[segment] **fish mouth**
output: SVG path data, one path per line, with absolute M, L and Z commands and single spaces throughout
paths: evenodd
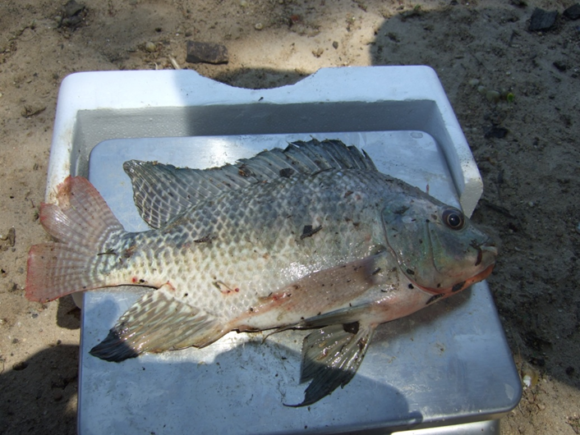
M 438 295 L 443 295 L 446 297 L 459 292 L 478 282 L 485 280 L 492 272 L 494 268 L 496 259 L 499 252 L 495 242 L 489 239 L 481 244 L 472 244 L 471 247 L 477 250 L 477 256 L 474 266 L 483 267 L 487 265 L 484 269 L 464 281 L 460 281 L 449 287 L 438 287 L 436 288 L 428 287 L 413 283 L 423 290 L 431 294 Z

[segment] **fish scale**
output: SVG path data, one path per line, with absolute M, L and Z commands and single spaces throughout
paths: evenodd
M 117 362 L 146 353 L 209 345 L 231 330 L 246 331 L 293 328 L 322 328 L 305 339 L 301 379 L 311 381 L 301 405 L 312 404 L 351 379 L 361 362 L 376 325 L 410 314 L 482 280 L 491 272 L 498 251 L 489 237 L 471 225 L 463 214 L 405 183 L 378 172 L 368 155 L 337 141 L 291 143 L 285 150 L 267 151 L 233 165 L 205 170 L 186 170 L 163 164 L 129 161 L 123 165 L 133 184 L 135 202 L 144 220 L 154 229 L 140 233 L 125 232 L 95 188 L 81 177 L 69 178 L 59 187 L 58 204 L 41 206 L 41 222 L 57 242 L 33 246 L 30 251 L 26 295 L 30 300 L 46 301 L 77 291 L 129 284 L 152 288 L 120 317 L 106 338 L 89 352 L 96 357 Z M 322 348 L 319 343 L 337 343 Z

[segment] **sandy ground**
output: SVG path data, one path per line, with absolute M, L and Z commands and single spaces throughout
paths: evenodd
M 44 0 L 3 0 L 0 9 L 0 235 L 0 434 L 76 433 L 77 375 L 80 313 L 69 298 L 45 305 L 28 302 L 24 297 L 27 252 L 30 245 L 48 239 L 38 222 L 38 209 L 43 197 L 57 93 L 61 81 L 68 73 L 91 70 L 148 69 L 172 68 L 171 56 L 181 66 L 235 86 L 261 88 L 293 83 L 325 66 L 427 64 L 437 71 L 471 146 L 487 188 L 473 219 L 497 229 L 503 242 L 501 259 L 489 281 L 518 367 L 533 379 L 520 404 L 501 423 L 504 434 L 580 434 L 580 274 L 577 264 L 580 253 L 580 119 L 580 21 L 572 21 L 560 15 L 573 2 L 566 0 L 415 1 L 401 0 L 164 0 L 90 1 L 75 22 L 62 9 L 63 3 Z M 186 40 L 225 43 L 231 56 L 227 65 L 185 64 Z M 528 29 L 534 7 L 561 12 L 553 29 L 532 33 Z

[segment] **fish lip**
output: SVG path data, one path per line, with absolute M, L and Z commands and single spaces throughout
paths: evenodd
M 493 256 L 495 259 L 498 255 L 498 251 L 497 247 L 491 244 L 481 244 L 483 245 L 474 246 L 474 249 L 478 250 L 477 251 L 477 257 L 474 265 L 477 266 L 481 264 L 483 260 L 484 252 L 484 251 L 489 254 Z
M 495 257 L 497 257 L 499 252 L 497 247 L 494 245 L 490 244 L 486 244 L 480 247 L 480 249 L 484 251 L 486 251 L 490 253 Z
M 411 280 L 412 284 L 424 291 L 428 293 L 433 295 L 442 294 L 446 297 L 459 292 L 467 288 L 473 284 L 482 281 L 488 277 L 491 273 L 495 265 L 495 261 L 482 271 L 479 273 L 464 281 L 462 286 L 458 289 L 454 289 L 455 286 L 444 288 L 431 288 L 422 286 Z
M 492 272 L 495 266 L 495 262 L 491 264 L 485 269 L 478 274 L 466 280 L 464 286 L 459 290 L 462 290 L 466 288 L 475 283 L 485 280 Z

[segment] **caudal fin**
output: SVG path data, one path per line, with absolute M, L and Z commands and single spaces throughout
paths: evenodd
M 50 301 L 71 293 L 97 288 L 106 285 L 104 278 L 99 276 L 94 266 L 98 261 L 100 255 L 106 254 L 107 243 L 115 236 L 123 232 L 123 228 L 99 193 L 89 181 L 81 177 L 69 177 L 58 187 L 57 204 L 41 204 L 40 221 L 47 232 L 58 242 L 35 245 L 29 250 L 26 289 L 26 296 L 28 300 L 43 302 Z

